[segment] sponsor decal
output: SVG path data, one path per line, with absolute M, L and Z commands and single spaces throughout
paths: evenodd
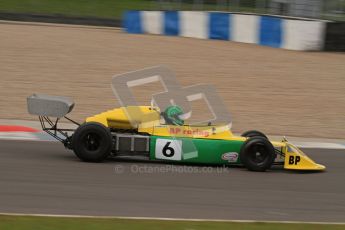
M 224 153 L 221 158 L 223 159 L 221 160 L 225 160 L 229 162 L 237 162 L 238 160 L 239 154 L 236 152 L 227 152 L 229 153 Z
M 289 165 L 297 165 L 301 160 L 300 156 L 289 156 Z
M 201 130 L 197 128 L 196 129 L 190 128 L 191 129 L 186 129 L 175 127 L 171 127 L 169 130 L 170 134 L 173 135 L 178 135 L 191 136 L 195 136 L 206 137 L 210 136 L 210 133 L 206 130 Z

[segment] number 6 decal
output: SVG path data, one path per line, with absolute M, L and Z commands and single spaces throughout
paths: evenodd
M 173 157 L 174 155 L 175 150 L 173 148 L 169 146 L 171 143 L 172 142 L 167 142 L 162 151 L 164 156 L 167 157 Z
M 181 160 L 182 158 L 182 141 L 180 140 L 159 139 L 158 139 L 156 141 L 155 155 L 157 159 L 174 160 Z

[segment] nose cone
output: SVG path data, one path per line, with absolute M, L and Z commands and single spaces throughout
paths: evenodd
M 311 159 L 304 153 L 301 150 L 289 143 L 287 146 L 285 154 L 284 168 L 287 169 L 295 170 L 316 171 L 322 171 L 326 169 L 327 168 L 323 165 L 319 164 L 315 162 Z
M 323 165 L 319 164 L 316 165 L 317 169 L 315 170 L 321 170 L 319 171 L 324 170 L 327 168 Z

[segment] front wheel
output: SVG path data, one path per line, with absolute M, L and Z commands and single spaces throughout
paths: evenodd
M 253 171 L 265 171 L 271 167 L 274 161 L 276 156 L 274 148 L 270 141 L 263 137 L 253 137 L 246 140 L 246 141 L 243 145 L 240 152 L 240 159 L 243 164 L 248 170 Z
M 73 135 L 72 140 L 72 144 L 73 150 L 77 157 L 83 161 L 90 162 L 100 162 L 106 159 L 110 155 L 112 148 L 112 136 L 109 129 L 103 125 L 99 123 L 93 122 L 90 122 L 80 125 Z

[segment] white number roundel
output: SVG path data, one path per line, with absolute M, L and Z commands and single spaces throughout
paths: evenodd
M 155 157 L 158 159 L 173 160 L 181 160 L 182 158 L 182 141 L 180 140 L 159 139 L 158 139 L 156 141 L 155 153 Z

